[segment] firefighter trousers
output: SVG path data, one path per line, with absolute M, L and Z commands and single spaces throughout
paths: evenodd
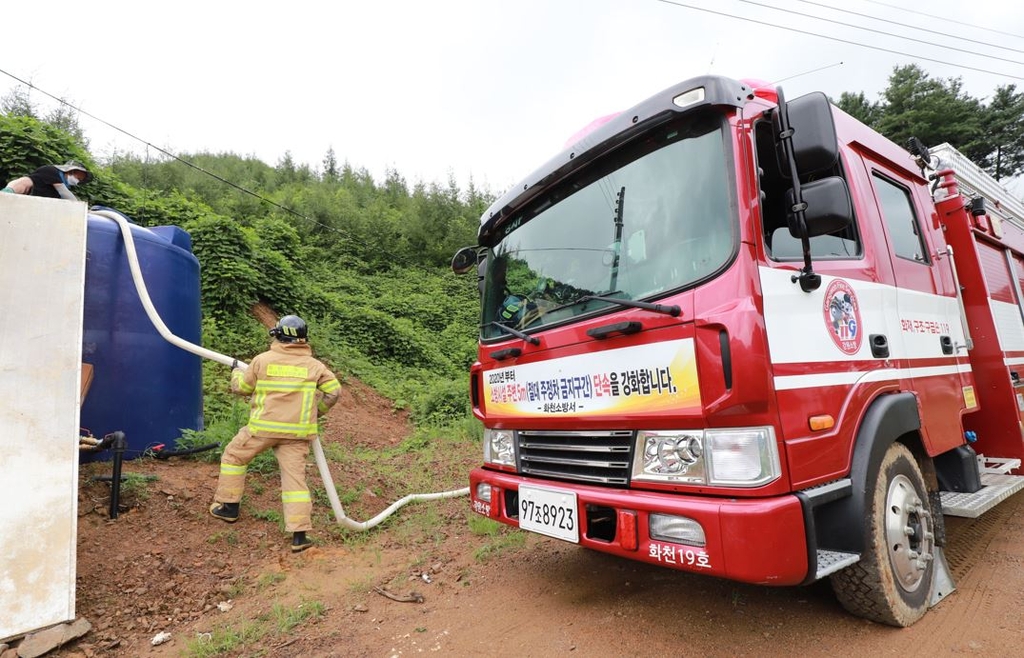
M 279 465 L 281 476 L 281 495 L 286 532 L 311 531 L 311 496 L 305 480 L 305 464 L 310 442 L 304 439 L 254 437 L 244 425 L 226 447 L 222 456 L 218 486 L 213 500 L 218 503 L 240 503 L 244 489 L 247 466 L 257 454 L 268 448 L 272 449 Z

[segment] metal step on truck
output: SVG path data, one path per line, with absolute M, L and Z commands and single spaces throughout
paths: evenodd
M 480 352 L 469 376 L 473 411 L 484 424 L 483 464 L 469 474 L 473 511 L 503 523 L 626 558 L 749 583 L 789 586 L 830 578 L 839 602 L 854 614 L 895 626 L 910 626 L 954 588 L 943 554 L 945 513 L 975 517 L 1024 487 L 1021 473 L 1024 348 L 1024 210 L 1018 201 L 947 145 L 930 152 L 917 142 L 907 151 L 831 105 L 821 92 L 786 101 L 781 89 L 712 75 L 684 81 L 615 116 L 604 118 L 491 206 L 481 219 L 477 244 L 456 253 L 452 270 L 477 273 L 481 296 Z

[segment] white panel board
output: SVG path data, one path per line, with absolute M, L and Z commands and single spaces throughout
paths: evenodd
M 0 193 L 0 437 L 0 640 L 75 618 L 75 596 L 79 409 L 87 208 L 83 203 Z

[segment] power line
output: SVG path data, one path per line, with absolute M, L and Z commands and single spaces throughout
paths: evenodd
M 920 15 L 939 20 L 944 20 L 948 21 L 950 17 L 939 16 L 887 3 L 876 0 L 863 0 L 870 3 Z M 993 28 L 975 25 L 958 20 L 958 23 L 967 27 L 985 30 L 1019 39 L 1024 39 L 1024 36 L 1001 31 Z
M 773 86 L 785 81 L 824 70 L 837 66 L 843 65 L 844 61 L 839 61 L 831 64 L 800 73 L 776 80 L 771 83 Z
M 193 169 L 211 177 L 229 186 L 304 220 L 330 230 L 341 233 L 337 228 L 311 218 L 224 178 L 174 154 L 164 148 L 157 146 L 74 105 L 0 68 L 0 72 L 26 86 L 39 92 L 77 112 L 93 119 Z
M 810 14 L 789 9 L 783 9 L 751 0 L 737 0 L 743 3 L 812 19 L 896 38 L 964 53 L 1024 66 L 1024 62 L 1006 58 L 978 53 L 974 51 L 944 44 L 940 44 L 911 37 L 887 32 Z M 828 6 L 806 0 L 797 0 L 797 1 L 833 9 Z M 868 18 L 872 17 L 839 9 L 835 10 Z
M 920 60 L 951 66 L 958 68 L 1024 81 L 1024 77 L 1004 73 L 913 54 L 822 34 L 760 20 L 745 17 L 687 4 L 673 0 L 656 0 L 660 2 L 685 8 L 776 28 L 856 46 L 880 51 Z
M 1023 50 L 1001 46 L 984 41 L 977 40 L 962 36 L 951 35 L 919 26 L 908 24 L 840 8 L 810 0 L 795 0 L 799 2 L 828 9 L 839 12 L 911 29 L 916 31 L 925 32 L 960 41 L 968 42 L 1018 53 L 1024 53 Z M 921 41 L 921 42 L 963 52 L 968 52 L 981 56 L 996 59 L 1004 59 L 998 57 L 952 47 L 944 44 L 937 44 Z M 914 41 L 919 40 L 908 37 L 883 33 L 884 34 Z M 1014 60 L 1003 60 L 1019 64 L 1023 64 Z

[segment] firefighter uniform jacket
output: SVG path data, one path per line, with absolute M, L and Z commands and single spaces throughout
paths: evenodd
M 248 429 L 252 436 L 262 438 L 284 438 L 311 440 L 317 437 L 317 417 L 327 412 L 338 400 L 340 384 L 334 374 L 322 363 L 313 357 L 311 347 L 306 343 L 283 343 L 274 341 L 268 351 L 257 355 L 246 370 L 236 369 L 232 372 L 231 387 L 233 393 L 251 396 Z

